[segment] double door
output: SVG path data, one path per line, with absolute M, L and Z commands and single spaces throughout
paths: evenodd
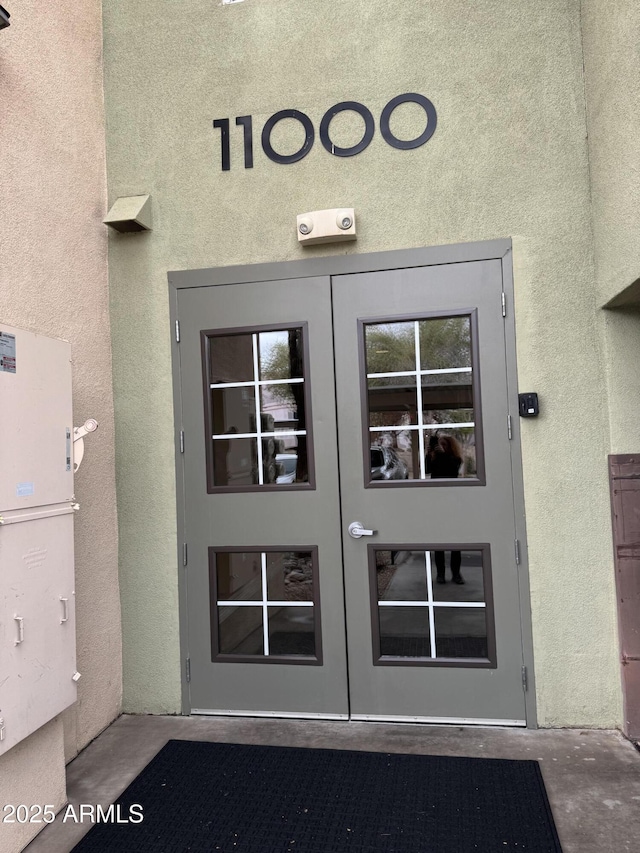
M 523 645 L 515 538 L 514 494 L 501 262 L 490 260 L 352 274 L 244 282 L 178 289 L 180 410 L 179 425 L 184 432 L 182 467 L 184 537 L 189 549 L 182 587 L 190 673 L 188 706 L 193 713 L 271 714 L 276 716 L 490 722 L 524 726 Z

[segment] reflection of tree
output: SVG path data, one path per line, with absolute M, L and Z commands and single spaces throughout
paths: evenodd
M 470 366 L 470 325 L 468 317 L 448 317 L 419 321 L 420 339 L 420 353 L 421 369 L 441 369 Z M 416 361 L 415 342 L 415 327 L 413 322 L 401 322 L 397 323 L 370 325 L 366 327 L 367 373 L 382 373 L 415 370 Z
M 288 330 L 286 343 L 282 340 L 274 341 L 267 352 L 261 355 L 261 379 L 280 380 L 304 376 L 302 328 Z M 304 412 L 304 382 L 269 386 L 270 395 L 287 403 L 299 419 L 299 429 L 305 429 Z M 297 454 L 296 482 L 307 481 L 307 445 L 305 439 L 298 441 Z M 278 442 L 277 452 L 282 452 L 283 448 L 282 443 Z

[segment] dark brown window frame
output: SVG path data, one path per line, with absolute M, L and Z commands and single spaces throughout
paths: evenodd
M 418 544 L 395 543 L 387 544 L 378 543 L 368 545 L 371 628 L 374 666 L 401 666 L 471 668 L 497 669 L 497 661 L 491 561 L 491 549 L 489 543 L 440 543 Z M 483 577 L 485 600 L 484 610 L 486 615 L 487 637 L 487 658 L 409 658 L 397 656 L 381 656 L 377 575 L 375 551 L 401 550 L 414 551 L 449 551 L 453 550 L 482 552 Z M 408 609 L 413 602 L 409 600 L 405 603 Z
M 225 493 L 272 492 L 285 493 L 291 491 L 308 491 L 316 489 L 312 421 L 310 381 L 308 374 L 310 363 L 308 333 L 308 323 L 304 321 L 256 326 L 242 326 L 204 330 L 200 332 L 201 342 L 204 412 L 206 482 L 208 494 Z M 211 389 L 209 341 L 213 337 L 254 334 L 265 332 L 286 331 L 292 329 L 302 329 L 303 349 L 303 377 L 306 428 L 306 435 L 308 482 L 304 483 L 280 484 L 275 483 L 226 486 L 216 485 L 214 479 L 213 426 Z
M 416 488 L 461 487 L 486 486 L 486 477 L 483 430 L 480 373 L 480 356 L 478 326 L 478 308 L 463 309 L 358 319 L 358 335 L 363 451 L 364 488 Z M 367 325 L 390 323 L 410 322 L 418 320 L 443 319 L 451 317 L 470 317 L 470 347 L 471 351 L 472 383 L 476 456 L 476 477 L 400 480 L 371 480 L 371 474 L 369 416 L 365 329 Z
M 208 546 L 209 578 L 210 616 L 211 662 L 239 663 L 323 666 L 319 579 L 318 545 L 276 545 L 264 546 L 244 545 L 242 546 Z M 216 560 L 216 553 L 275 553 L 297 552 L 310 552 L 312 565 L 314 630 L 316 643 L 316 652 L 315 656 L 291 655 L 236 655 L 220 652 L 218 628 L 218 598 Z M 295 602 L 291 602 L 291 607 L 296 607 Z M 256 607 L 261 605 L 256 601 Z

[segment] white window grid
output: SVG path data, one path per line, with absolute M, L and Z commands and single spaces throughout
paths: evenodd
M 209 389 L 254 388 L 255 403 L 256 432 L 213 434 L 212 440 L 230 440 L 252 438 L 256 438 L 258 462 L 258 485 L 264 485 L 263 459 L 262 439 L 275 438 L 283 438 L 295 436 L 307 436 L 307 430 L 281 429 L 274 431 L 263 431 L 261 427 L 261 416 L 260 387 L 270 385 L 304 384 L 304 378 L 271 379 L 259 380 L 258 333 L 252 333 L 252 351 L 254 379 L 250 381 L 221 383 L 210 383 Z
M 262 595 L 261 599 L 243 600 L 216 600 L 217 607 L 253 607 L 262 609 L 263 629 L 263 652 L 264 656 L 270 656 L 269 639 L 268 607 L 281 607 L 294 608 L 303 607 L 314 608 L 314 601 L 298 601 L 272 600 L 268 599 L 267 574 L 267 552 L 260 552 L 261 556 L 261 591 Z
M 436 649 L 435 608 L 461 608 L 486 609 L 486 602 L 452 601 L 438 601 L 434 599 L 433 592 L 432 570 L 431 551 L 424 551 L 427 589 L 427 600 L 378 600 L 378 607 L 428 608 L 429 614 L 430 658 L 437 658 Z M 444 550 L 464 550 L 453 545 Z
M 420 380 L 422 376 L 431 375 L 458 374 L 463 373 L 472 375 L 472 367 L 449 368 L 439 369 L 422 369 L 420 353 L 420 320 L 415 320 L 414 325 L 415 357 L 415 370 L 407 371 L 372 373 L 367 373 L 367 379 L 410 377 L 415 378 L 417 395 L 417 424 L 387 426 L 377 427 L 369 427 L 370 434 L 412 431 L 418 431 L 420 467 L 420 479 L 426 479 L 425 448 L 424 434 L 428 430 L 439 430 L 469 428 L 475 428 L 475 421 L 453 423 L 433 424 L 424 422 L 423 411 L 422 385 Z

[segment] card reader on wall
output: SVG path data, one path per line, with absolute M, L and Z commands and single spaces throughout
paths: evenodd
M 539 415 L 539 405 L 537 393 L 523 393 L 518 395 L 519 405 L 519 413 L 521 417 L 535 417 Z

